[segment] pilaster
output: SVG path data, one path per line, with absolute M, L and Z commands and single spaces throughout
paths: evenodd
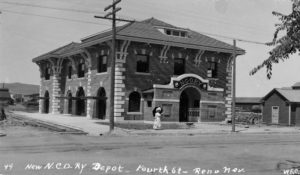
M 225 121 L 231 121 L 232 115 L 232 59 L 233 57 L 231 56 L 228 61 L 227 66 L 227 68 L 226 73 L 227 71 L 226 78 L 226 82 L 225 99 L 225 109 L 226 107 L 225 114 L 226 116 Z
M 125 76 L 124 71 L 125 73 L 126 69 L 124 65 L 126 63 L 127 51 L 128 48 L 130 44 L 130 41 L 123 41 L 122 46 L 121 44 L 120 52 L 117 52 L 116 62 L 115 69 L 115 77 L 114 84 L 115 82 L 114 95 L 115 93 L 114 102 L 114 111 L 115 121 L 120 121 L 124 120 L 125 104 Z
M 59 97 L 61 95 L 60 82 L 61 77 L 60 77 L 58 73 L 55 73 L 52 78 L 52 114 L 59 114 L 60 112 L 60 99 L 55 97 Z

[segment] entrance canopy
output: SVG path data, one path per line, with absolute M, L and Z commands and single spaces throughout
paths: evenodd
M 194 74 L 183 74 L 177 77 L 171 77 L 171 79 L 170 83 L 166 85 L 155 84 L 154 83 L 153 88 L 160 88 L 165 89 L 163 88 L 170 89 L 181 89 L 187 86 L 195 86 L 201 89 L 209 91 L 215 91 L 222 92 L 225 90 L 222 88 L 215 88 L 211 86 L 210 85 L 209 80 L 205 79 L 204 79 L 198 75 Z

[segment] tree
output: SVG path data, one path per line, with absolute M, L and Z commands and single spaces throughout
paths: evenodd
M 274 34 L 273 41 L 268 43 L 266 43 L 266 45 L 275 47 L 269 52 L 269 57 L 265 60 L 259 65 L 252 70 L 251 69 L 250 75 L 254 74 L 259 70 L 264 67 L 266 67 L 267 71 L 267 75 L 268 79 L 270 79 L 272 75 L 272 65 L 278 63 L 280 62 L 278 61 L 283 61 L 289 58 L 289 56 L 295 53 L 300 50 L 300 0 L 291 0 L 292 2 L 292 11 L 289 15 L 285 15 L 278 12 L 272 12 L 272 14 L 279 17 L 280 22 L 279 24 L 275 24 L 276 30 Z M 279 32 L 286 32 L 286 34 L 281 37 L 278 37 Z

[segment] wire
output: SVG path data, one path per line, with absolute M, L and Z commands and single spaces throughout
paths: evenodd
M 237 40 L 237 41 L 249 43 L 262 45 L 266 45 L 266 43 L 257 41 L 248 40 L 239 38 L 226 36 L 217 34 L 210 33 L 204 32 L 199 32 L 199 33 L 207 35 L 219 37 L 233 40 Z
M 67 18 L 58 17 L 43 15 L 36 14 L 23 12 L 18 12 L 10 10 L 2 10 L 3 12 L 14 13 L 14 14 L 27 15 L 41 17 L 56 19 L 60 20 L 69 21 L 76 22 L 85 23 L 97 25 L 106 26 L 111 26 L 107 24 L 102 24 L 95 22 L 86 21 L 82 20 L 79 20 Z
M 65 8 L 55 7 L 47 6 L 37 5 L 29 4 L 14 2 L 8 2 L 4 1 L 6 2 L 0 2 L 1 3 L 13 5 L 22 6 L 32 7 L 43 8 L 55 10 L 68 11 L 82 13 L 93 14 L 97 13 L 96 14 L 100 12 L 96 11 L 92 11 L 82 10 L 75 9 Z M 103 12 L 102 14 L 104 14 Z

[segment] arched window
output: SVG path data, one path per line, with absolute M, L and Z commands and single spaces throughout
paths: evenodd
M 140 110 L 140 103 L 141 97 L 139 93 L 137 92 L 132 92 L 129 96 L 129 101 L 128 112 L 139 112 Z

